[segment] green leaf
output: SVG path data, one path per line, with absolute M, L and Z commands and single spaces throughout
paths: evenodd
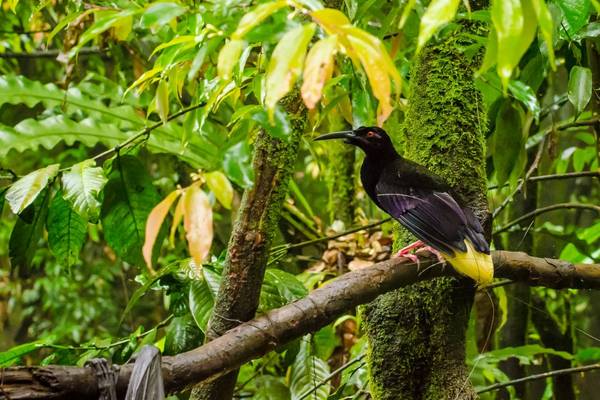
M 256 388 L 256 390 L 252 398 L 254 400 L 290 400 L 291 396 L 289 388 L 284 384 L 283 379 L 285 378 L 268 375 L 262 375 L 253 379 L 253 383 Z
M 515 98 L 523 103 L 526 107 L 533 115 L 536 120 L 538 120 L 541 111 L 541 107 L 533 89 L 524 83 L 520 81 L 516 80 L 511 80 L 508 87 L 509 91 Z
M 523 122 L 522 110 L 518 105 L 513 103 L 509 100 L 505 100 L 502 104 L 497 114 L 494 135 L 492 142 L 493 147 L 492 151 L 493 155 L 493 162 L 497 180 L 499 185 L 503 185 L 509 177 L 518 159 L 520 153 L 525 150 L 525 143 L 522 126 Z
M 232 40 L 240 39 L 253 28 L 258 25 L 275 12 L 288 4 L 287 1 L 275 1 L 273 2 L 264 3 L 259 5 L 251 11 L 245 14 L 240 21 L 236 30 L 232 36 Z
M 299 400 L 309 391 L 317 385 L 321 384 L 328 376 L 330 372 L 328 364 L 320 358 L 310 354 L 310 339 L 307 335 L 301 342 L 300 349 L 292 366 L 290 376 L 290 387 L 292 396 L 292 400 Z M 308 398 L 312 400 L 327 400 L 332 386 L 327 382 L 316 389 Z
M 69 201 L 76 212 L 82 217 L 92 222 L 96 222 L 99 216 L 101 203 L 98 200 L 99 194 L 107 181 L 102 168 L 96 167 L 94 160 L 86 160 L 73 166 L 67 171 L 62 174 L 62 181 L 65 200 Z
M 576 354 L 575 359 L 579 364 L 586 364 L 600 361 L 600 347 L 589 347 L 587 348 L 579 349 Z
M 38 242 L 41 238 L 48 210 L 49 194 L 49 190 L 45 189 L 37 198 L 24 212 L 17 220 L 11 234 L 9 242 L 9 255 L 11 259 L 11 269 L 19 268 L 19 276 L 26 276 L 34 256 L 35 252 L 38 247 Z
M 132 156 L 121 156 L 113 161 L 112 170 L 109 176 L 109 180 L 104 189 L 104 201 L 102 205 L 101 216 L 105 239 L 110 247 L 124 260 L 137 266 L 145 266 L 142 253 L 145 231 L 145 224 L 149 214 L 154 207 L 161 199 L 142 163 L 136 158 Z
M 189 309 L 196 324 L 203 333 L 206 333 L 207 326 L 214 306 L 214 296 L 210 289 L 206 280 L 202 277 L 191 280 L 189 287 Z
M 500 331 L 507 321 L 508 317 L 508 305 L 506 292 L 502 286 L 495 288 L 494 293 L 498 301 L 498 306 L 501 316 L 500 323 L 498 324 L 497 331 Z
M 81 36 L 77 45 L 68 52 L 69 57 L 76 55 L 83 46 L 90 41 L 96 39 L 99 35 L 123 21 L 128 19 L 138 12 L 132 9 L 130 10 L 117 11 L 111 10 L 105 10 L 95 11 L 95 21 Z
M 155 96 L 156 102 L 156 109 L 163 123 L 166 124 L 168 119 L 169 111 L 169 88 L 168 83 L 166 79 L 161 79 L 158 84 Z
M 575 108 L 578 116 L 583 111 L 591 99 L 592 91 L 592 73 L 590 69 L 585 67 L 575 66 L 571 69 L 569 76 L 568 89 L 568 98 Z
M 206 183 L 208 187 L 214 194 L 218 201 L 227 209 L 231 209 L 233 198 L 233 188 L 229 180 L 226 175 L 219 171 L 214 171 L 209 173 L 205 174 Z
M 40 341 L 30 342 L 15 346 L 11 348 L 6 351 L 0 353 L 0 368 L 8 367 L 15 364 L 21 357 L 47 345 L 48 344 L 41 340 Z
M 293 29 L 285 33 L 273 51 L 267 70 L 265 85 L 265 104 L 269 113 L 269 118 L 272 122 L 274 118 L 275 107 L 278 101 L 288 93 L 292 88 L 298 76 L 301 74 L 307 47 L 314 34 L 316 26 L 313 22 Z
M 276 106 L 274 112 L 273 117 L 270 118 L 265 110 L 261 108 L 257 109 L 254 113 L 251 114 L 251 119 L 259 123 L 260 126 L 272 137 L 286 141 L 289 140 L 292 130 L 285 111 Z
M 85 241 L 87 226 L 86 221 L 72 209 L 70 205 L 63 197 L 61 193 L 57 193 L 50 204 L 46 225 L 48 233 L 48 241 L 50 249 L 60 263 L 65 266 L 70 267 L 79 262 L 79 254 Z
M 562 22 L 566 29 L 566 38 L 572 37 L 586 24 L 589 18 L 591 10 L 591 4 L 589 0 L 557 0 L 556 2 L 563 13 L 564 19 Z
M 140 21 L 140 25 L 147 28 L 150 27 L 161 27 L 170 23 L 175 18 L 185 13 L 186 12 L 186 8 L 177 3 L 169 2 L 158 2 L 150 4 L 143 14 Z
M 223 159 L 223 169 L 229 178 L 244 189 L 252 187 L 254 180 L 254 169 L 252 168 L 251 155 L 251 150 L 249 145 L 246 141 L 242 141 L 228 149 L 224 154 Z
M 497 70 L 504 88 L 507 88 L 513 70 L 518 64 L 521 58 L 531 43 L 535 35 L 536 29 L 536 25 L 531 22 L 535 19 L 535 13 L 530 2 L 517 0 L 493 0 L 491 14 L 497 38 Z
M 341 344 L 340 338 L 337 334 L 335 328 L 331 325 L 327 325 L 318 331 L 314 333 L 312 339 L 314 347 L 314 352 L 316 356 L 323 360 L 328 360 L 331 356 L 336 347 Z
M 550 65 L 553 70 L 555 69 L 554 44 L 553 38 L 554 26 L 552 16 L 544 0 L 525 0 L 530 1 L 535 12 L 540 31 L 544 40 L 545 41 Z
M 265 273 L 264 281 L 261 289 L 259 309 L 263 312 L 286 305 L 307 295 L 308 292 L 302 283 L 293 275 L 284 271 L 274 268 L 268 268 Z
M 58 173 L 59 168 L 59 164 L 54 164 L 47 167 L 39 169 L 28 174 L 11 185 L 4 196 L 14 214 L 19 214 L 32 203 L 46 186 L 50 180 Z
M 225 80 L 229 80 L 232 76 L 232 72 L 237 63 L 239 62 L 240 56 L 247 43 L 243 40 L 229 40 L 223 47 L 219 53 L 218 59 L 218 63 L 217 68 L 219 77 Z
M 441 26 L 451 21 L 454 17 L 457 11 L 460 0 L 432 0 L 430 3 L 421 19 L 420 28 L 418 39 L 417 52 L 419 52 L 427 42 Z
M 523 345 L 525 346 L 513 347 L 507 347 L 480 354 L 480 357 L 494 360 L 496 362 L 503 361 L 513 357 L 518 358 L 521 363 L 527 365 L 532 363 L 534 356 L 541 354 L 545 354 L 558 356 L 567 360 L 572 360 L 574 357 L 570 353 L 562 351 L 558 351 L 550 348 L 546 348 L 539 345 Z
M 196 325 L 192 317 L 188 314 L 174 318 L 173 319 L 167 328 L 164 352 L 165 355 L 175 355 L 192 349 L 200 345 L 202 338 L 202 334 Z

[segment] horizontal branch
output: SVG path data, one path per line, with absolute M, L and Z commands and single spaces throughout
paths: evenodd
M 550 371 L 544 373 L 536 374 L 513 380 L 505 382 L 498 383 L 488 386 L 478 390 L 477 393 L 479 394 L 497 390 L 505 387 L 517 385 L 517 384 L 530 381 L 544 379 L 556 376 L 562 375 L 573 374 L 587 371 L 600 369 L 600 364 L 591 364 L 583 366 Z
M 503 226 L 495 230 L 494 231 L 494 235 L 501 233 L 520 223 L 529 219 L 545 213 L 559 209 L 582 209 L 594 211 L 600 214 L 600 206 L 596 205 L 589 204 L 573 203 L 559 203 L 534 210 L 519 217 L 509 222 Z
M 269 352 L 279 346 L 329 324 L 342 314 L 357 306 L 371 301 L 383 293 L 424 280 L 442 276 L 455 276 L 452 268 L 443 266 L 429 258 L 423 258 L 418 266 L 404 258 L 393 258 L 367 268 L 347 273 L 311 293 L 304 298 L 240 325 L 214 340 L 196 349 L 174 356 L 163 358 L 163 375 L 166 392 L 174 393 L 202 381 L 211 380 Z M 97 396 L 96 378 L 90 369 L 65 366 L 45 366 L 41 367 L 16 367 L 4 369 L 0 377 L 1 382 L 0 399 L 88 399 Z M 600 264 L 573 264 L 560 260 L 532 257 L 519 252 L 495 251 L 493 257 L 496 277 L 522 281 L 530 284 L 555 288 L 581 288 L 600 289 Z M 118 398 L 124 398 L 133 366 L 127 364 L 120 367 L 117 385 Z
M 527 180 L 530 182 L 538 182 L 550 180 L 558 180 L 573 179 L 577 178 L 584 177 L 600 178 L 600 170 L 596 171 L 567 172 L 567 173 L 558 174 L 540 175 L 531 177 Z M 508 186 L 510 185 L 510 183 L 506 183 L 502 185 L 496 185 L 488 186 L 487 190 L 493 190 Z M 517 181 L 522 183 L 522 178 Z

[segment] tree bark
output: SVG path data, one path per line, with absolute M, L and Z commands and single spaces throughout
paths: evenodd
M 465 359 L 465 334 L 475 291 L 470 281 L 444 278 L 385 294 L 366 307 L 365 318 L 370 348 L 368 360 L 372 395 L 376 400 L 399 399 L 475 399 L 476 395 L 469 382 Z M 442 177 L 459 192 L 480 219 L 487 219 L 485 160 L 485 134 L 487 123 L 481 97 L 474 85 L 473 74 L 479 64 L 480 56 L 468 57 L 462 49 L 472 43 L 467 34 L 483 34 L 476 24 L 466 23 L 439 43 L 427 45 L 417 57 L 411 75 L 405 126 L 406 157 L 425 165 Z M 398 246 L 408 243 L 407 231 L 401 231 L 396 242 Z
M 238 217 L 230 239 L 221 283 L 207 331 L 206 341 L 211 341 L 237 325 L 253 318 L 258 307 L 261 288 L 269 255 L 270 244 L 275 233 L 280 214 L 280 209 L 288 189 L 288 184 L 297 155 L 300 137 L 304 129 L 304 108 L 298 93 L 286 97 L 282 102 L 292 122 L 292 132 L 288 142 L 272 137 L 264 131 L 259 132 L 255 145 L 253 164 L 255 179 L 253 187 L 244 192 Z M 199 400 L 228 400 L 232 398 L 238 372 L 234 370 L 222 378 L 194 388 L 191 398 Z
M 217 379 L 247 362 L 260 357 L 279 346 L 317 330 L 337 319 L 340 315 L 361 304 L 367 303 L 383 293 L 424 280 L 445 282 L 449 279 L 440 277 L 455 276 L 452 268 L 437 265 L 431 268 L 433 259 L 422 258 L 419 267 L 404 258 L 394 258 L 367 268 L 347 273 L 321 288 L 314 291 L 304 298 L 240 325 L 201 347 L 175 356 L 162 357 L 162 369 L 166 392 L 171 393 L 181 391 L 203 381 Z M 67 399 L 74 400 L 96 398 L 98 393 L 97 380 L 91 369 L 68 366 L 51 366 L 40 367 L 15 367 L 3 369 L 0 375 L 1 381 L 0 399 L 12 400 L 25 399 Z M 559 260 L 531 257 L 524 253 L 497 251 L 492 253 L 497 277 L 526 282 L 531 285 L 551 287 L 556 289 L 567 288 L 600 289 L 600 264 L 581 264 L 575 265 Z M 117 385 L 118 399 L 124 399 L 133 364 L 125 364 L 120 367 Z M 471 283 L 463 280 L 465 287 Z

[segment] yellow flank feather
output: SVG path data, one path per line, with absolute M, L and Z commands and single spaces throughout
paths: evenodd
M 466 252 L 455 251 L 455 255 L 451 256 L 443 252 L 444 259 L 450 263 L 454 268 L 458 272 L 462 275 L 469 277 L 476 281 L 479 286 L 485 285 L 491 283 L 493 279 L 493 274 L 494 270 L 491 255 L 479 252 L 473 246 L 470 240 L 467 239 L 464 241 L 467 248 Z

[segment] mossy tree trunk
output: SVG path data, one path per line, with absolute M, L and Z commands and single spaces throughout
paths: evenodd
M 253 168 L 255 175 L 254 186 L 244 192 L 238 216 L 229 243 L 221 283 L 207 331 L 206 341 L 212 340 L 238 325 L 253 318 L 258 307 L 261 288 L 269 255 L 270 244 L 276 231 L 282 205 L 288 189 L 288 184 L 298 152 L 300 137 L 304 130 L 305 122 L 305 110 L 298 93 L 285 98 L 282 102 L 292 124 L 292 134 L 287 142 L 272 137 L 263 131 L 259 133 L 254 146 Z M 192 392 L 192 399 L 228 400 L 232 398 L 238 374 L 236 370 L 214 381 L 198 385 Z
M 465 335 L 475 290 L 472 281 L 449 278 L 440 278 L 380 296 L 366 307 L 364 312 L 369 342 L 369 368 L 372 395 L 376 399 L 412 400 L 427 399 L 477 399 L 468 379 L 468 372 L 465 362 Z M 472 43 L 466 34 L 478 32 L 478 25 L 463 25 L 439 43 L 428 45 L 417 57 L 411 75 L 409 101 L 405 124 L 405 156 L 427 166 L 454 186 L 478 216 L 486 222 L 488 217 L 485 178 L 485 136 L 487 121 L 480 94 L 474 86 L 473 74 L 481 60 L 480 55 L 468 56 L 462 50 Z M 409 234 L 401 229 L 395 245 L 400 246 L 408 242 Z

